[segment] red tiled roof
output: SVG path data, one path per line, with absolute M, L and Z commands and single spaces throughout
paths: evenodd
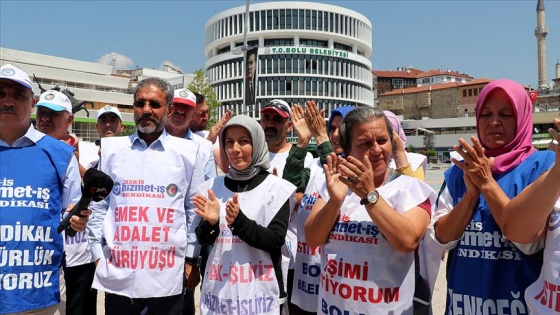
M 396 89 L 392 91 L 378 95 L 381 96 L 388 96 L 406 94 L 412 94 L 432 90 L 432 91 L 459 87 L 460 86 L 465 86 L 488 83 L 492 81 L 491 79 L 486 79 L 482 78 L 478 79 L 465 83 L 451 82 L 436 84 L 430 86 L 414 87 L 410 87 L 403 89 Z
M 450 75 L 456 77 L 468 78 L 473 79 L 473 77 L 471 77 L 466 74 L 462 74 L 457 72 L 451 71 L 434 70 L 431 70 L 420 73 L 417 77 L 418 79 L 423 78 L 441 75 Z
M 401 71 L 385 70 L 387 71 L 379 70 L 373 70 L 372 73 L 378 77 L 385 78 L 416 78 L 418 74 L 423 73 L 423 71 L 418 69 L 411 68 L 410 71 Z

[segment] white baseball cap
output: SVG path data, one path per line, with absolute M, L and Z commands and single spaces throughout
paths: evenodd
M 110 113 L 112 113 L 116 115 L 122 122 L 122 116 L 118 108 L 107 104 L 102 108 L 98 110 L 97 119 L 98 121 L 99 119 L 99 118 L 105 114 Z
M 173 103 L 179 103 L 183 104 L 188 105 L 194 108 L 196 107 L 196 98 L 195 94 L 191 91 L 183 88 L 183 89 L 174 90 L 174 94 Z
M 58 112 L 65 110 L 71 114 L 72 114 L 72 106 L 70 101 L 68 97 L 64 94 L 55 90 L 50 90 L 41 94 L 38 103 L 34 106 L 37 107 L 42 106 Z
M 6 79 L 11 80 L 20 84 L 33 91 L 33 86 L 32 82 L 27 74 L 22 70 L 10 64 L 7 64 L 0 67 L 0 79 Z

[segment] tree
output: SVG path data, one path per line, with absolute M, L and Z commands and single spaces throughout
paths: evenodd
M 220 102 L 217 101 L 215 93 L 213 88 L 210 84 L 207 77 L 205 77 L 202 67 L 194 72 L 195 76 L 192 82 L 188 85 L 188 89 L 194 92 L 204 95 L 206 99 L 206 102 L 209 108 L 209 119 L 207 129 L 211 128 L 217 121 L 218 119 L 217 115 L 218 111 L 218 107 L 220 106 Z
M 423 136 L 423 140 L 424 150 L 426 151 L 430 151 L 434 150 L 434 134 L 432 133 L 425 132 Z

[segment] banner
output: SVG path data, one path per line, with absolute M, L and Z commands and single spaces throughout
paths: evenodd
M 257 46 L 245 51 L 244 62 L 245 60 L 245 78 L 244 82 L 245 86 L 244 91 L 244 105 L 256 105 L 256 95 L 257 87 L 258 79 L 257 81 L 258 70 L 258 46 Z

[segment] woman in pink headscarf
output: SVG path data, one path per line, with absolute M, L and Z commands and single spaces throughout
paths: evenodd
M 532 105 L 525 89 L 513 80 L 495 80 L 482 89 L 476 107 L 476 122 L 478 139 L 472 136 L 472 146 L 463 139 L 453 149 L 463 157 L 463 162 L 453 159 L 454 166 L 445 172 L 445 182 L 432 223 L 432 236 L 445 249 L 450 250 L 448 261 L 446 314 L 472 313 L 527 314 L 527 307 L 523 294 L 526 288 L 537 279 L 542 261 L 542 254 L 525 255 L 520 249 L 525 246 L 507 240 L 501 232 L 504 224 L 503 211 L 508 202 L 550 167 L 554 160 L 553 152 L 536 151 L 532 145 Z
M 396 170 L 400 173 L 415 177 L 421 180 L 425 180 L 425 172 L 427 165 L 427 158 L 425 155 L 411 152 L 406 152 L 406 148 L 407 138 L 402 127 L 400 122 L 397 117 L 393 112 L 385 110 L 383 112 L 391 124 L 393 131 L 393 155 L 389 165 L 391 169 Z

